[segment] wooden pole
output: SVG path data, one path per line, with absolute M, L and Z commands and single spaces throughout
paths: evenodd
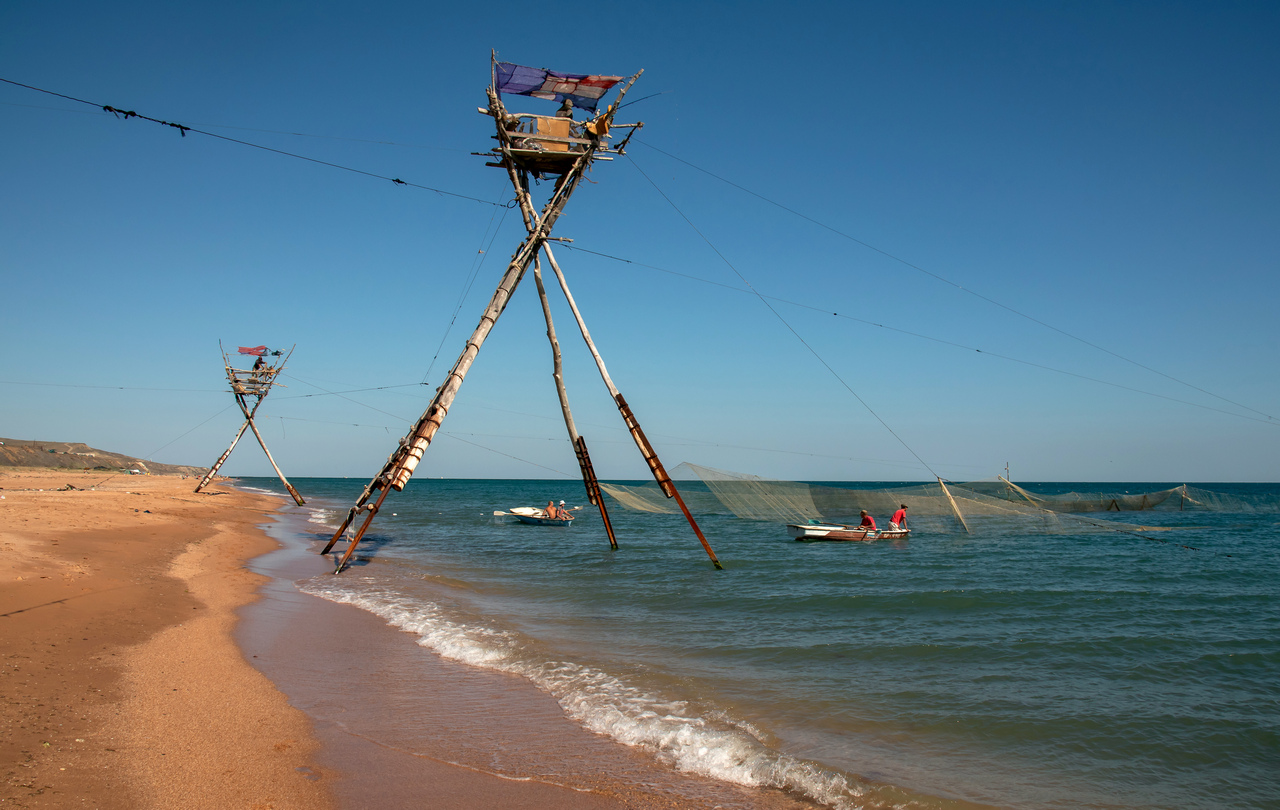
M 249 425 L 267 457 L 273 468 L 287 490 L 298 505 L 304 505 L 305 501 L 288 481 L 274 460 L 251 416 L 249 420 Z
M 236 381 L 235 374 L 224 352 L 224 367 L 232 386 L 233 393 L 245 419 L 243 423 L 229 447 L 219 458 L 198 484 L 194 491 L 198 493 L 211 482 L 217 471 L 227 459 L 248 427 L 252 424 L 252 418 L 261 404 L 263 397 L 258 398 L 251 410 L 248 405 L 245 391 Z
M 280 480 L 298 505 L 304 505 L 305 501 L 288 481 L 272 456 L 254 422 L 256 412 L 275 383 L 275 378 L 284 368 L 296 345 L 290 349 L 288 354 L 278 364 L 254 369 L 248 372 L 237 370 L 232 367 L 226 352 L 218 342 L 224 358 L 224 368 L 238 405 L 246 419 L 230 445 L 201 480 L 194 491 L 198 493 L 211 482 L 217 471 L 227 459 L 247 428 L 251 429 Z M 251 409 L 247 401 L 251 395 L 257 399 Z
M 653 448 L 647 439 L 634 415 L 609 375 L 601 355 L 595 345 L 565 278 L 549 246 L 544 243 L 542 249 L 557 278 L 586 344 L 596 363 L 599 372 L 607 388 L 614 399 L 635 442 L 661 489 L 668 498 L 675 498 L 690 525 L 716 568 L 723 568 L 694 518 L 687 508 Z
M 1029 503 L 1038 508 L 1044 509 L 1043 507 L 1035 502 L 1026 491 L 1017 485 L 1013 484 L 1010 480 L 998 475 L 997 478 L 1022 497 Z
M 591 462 L 584 437 L 579 436 L 575 449 L 588 491 L 589 501 L 598 506 L 612 549 L 617 550 L 618 546 L 600 487 Z
M 229 456 L 249 425 L 249 421 L 246 419 L 235 436 L 229 447 L 227 448 L 197 485 L 194 492 L 198 493 L 211 482 L 219 469 Z
M 488 335 L 506 307 L 516 287 L 538 252 L 590 164 L 595 148 L 584 150 L 568 170 L 557 179 L 553 192 L 539 217 L 533 210 L 524 179 L 511 152 L 511 136 L 505 128 L 507 116 L 493 86 L 487 88 L 491 114 L 497 127 L 499 147 L 522 210 L 530 227 L 528 235 L 514 254 L 476 328 L 468 339 L 462 352 L 425 411 L 389 457 L 382 470 L 366 487 L 362 495 L 321 553 L 327 553 L 351 524 L 357 511 L 366 507 L 370 513 L 352 540 L 342 560 L 349 559 L 386 498 L 389 489 L 403 490 L 442 423 L 469 369 Z M 372 506 L 365 506 L 374 491 L 382 492 Z M 343 563 L 339 563 L 336 573 L 341 571 Z
M 563 377 L 562 355 L 541 273 L 540 261 L 535 257 L 533 271 L 535 281 L 543 311 L 553 355 L 553 376 L 568 434 L 580 467 L 589 502 L 599 508 L 612 550 L 618 550 L 616 539 L 587 451 L 585 440 L 578 434 L 573 418 Z
M 592 339 L 579 309 L 573 297 L 563 273 L 548 245 L 544 245 L 543 250 L 563 292 L 586 344 L 593 357 L 604 382 L 612 397 L 616 398 L 620 394 L 609 375 L 603 360 Z
M 355 536 L 349 544 L 344 554 L 336 566 L 334 574 L 340 573 L 345 567 L 361 541 L 390 491 L 389 489 L 384 488 L 375 503 L 366 507 L 368 515 Z
M 972 533 L 965 520 L 954 499 L 942 479 L 938 477 L 938 482 L 943 492 L 946 496 L 955 514 L 968 534 Z
M 481 346 L 505 308 L 516 287 L 541 247 L 587 167 L 590 153 L 583 152 L 568 173 L 560 177 L 551 198 L 545 206 L 541 217 L 533 220 L 534 227 L 516 252 L 477 327 L 435 398 L 416 425 L 390 473 L 389 485 L 399 492 L 408 481 L 443 420 Z M 528 192 L 518 180 L 514 183 L 523 209 L 528 203 Z M 509 171 L 516 178 L 515 163 L 508 157 Z M 495 115 L 502 133 L 501 116 Z M 496 97 L 490 88 L 491 102 L 496 102 Z

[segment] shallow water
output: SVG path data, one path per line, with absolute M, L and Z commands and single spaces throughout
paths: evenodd
M 973 803 L 1026 808 L 1161 808 L 1280 807 L 1280 577 L 1276 565 L 1280 514 L 1144 513 L 1142 521 L 1201 528 L 1149 534 L 1035 534 L 1035 528 L 964 535 L 917 528 L 909 542 L 795 544 L 778 525 L 703 514 L 698 520 L 726 569 L 715 571 L 682 516 L 611 510 L 621 550 L 611 552 L 597 513 L 588 505 L 569 528 L 528 526 L 491 512 L 558 499 L 583 504 L 579 483 L 427 479 L 390 496 L 351 570 L 302 579 L 301 591 L 363 608 L 409 633 L 402 638 L 463 664 L 518 675 L 553 696 L 573 720 L 675 768 L 733 785 L 777 787 L 829 807 L 951 808 Z M 294 483 L 309 501 L 314 542 L 356 498 L 364 481 L 304 478 Z M 412 716 L 385 726 L 388 736 L 413 737 Z M 278 481 L 246 478 L 244 483 L 279 492 Z M 1280 492 L 1274 485 L 1235 485 L 1244 492 Z M 1166 485 L 1122 484 L 1101 489 L 1155 490 Z

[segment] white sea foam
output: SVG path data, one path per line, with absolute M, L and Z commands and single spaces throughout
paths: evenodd
M 242 491 L 258 494 L 282 498 L 286 497 L 278 492 L 263 488 L 238 484 L 236 487 Z
M 607 735 L 624 744 L 644 748 L 677 769 L 745 786 L 780 788 L 798 792 L 837 810 L 854 810 L 877 789 L 815 764 L 787 756 L 765 745 L 756 728 L 713 711 L 701 717 L 687 702 L 665 698 L 634 686 L 607 672 L 570 662 L 535 660 L 517 633 L 452 619 L 439 604 L 401 595 L 371 577 L 324 577 L 299 585 L 302 591 L 336 602 L 354 605 L 380 616 L 393 626 L 418 635 L 418 644 L 448 658 L 470 665 L 523 676 L 554 696 L 566 712 L 588 729 Z
M 335 519 L 341 513 L 337 510 L 320 507 L 309 507 L 308 522 L 328 527 L 336 526 L 337 522 Z

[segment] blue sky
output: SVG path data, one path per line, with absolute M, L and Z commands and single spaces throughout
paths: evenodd
M 1280 255 L 1280 65 L 1273 42 L 1280 16 L 1273 4 L 1055 3 L 542 4 L 536 22 L 527 4 L 53 2 L 0 5 L 0 77 L 283 151 L 499 204 L 511 199 L 505 175 L 470 154 L 490 147 L 491 120 L 481 115 L 491 47 L 506 61 L 573 72 L 626 74 L 645 69 L 621 118 L 646 123 L 625 157 L 597 165 L 554 231 L 584 250 L 557 253 L 611 373 L 669 468 L 683 461 L 785 479 L 972 480 L 1010 469 L 1016 480 L 1278 481 L 1280 390 L 1277 259 Z M 298 348 L 261 421 L 267 441 L 288 475 L 372 476 L 451 366 L 524 231 L 516 215 L 499 206 L 409 187 L 146 121 L 117 119 L 95 107 L 0 83 L 0 268 L 7 302 L 0 326 L 0 436 L 73 441 L 174 463 L 211 464 L 241 422 L 223 381 L 217 343 Z M 488 340 L 418 476 L 572 478 L 577 472 L 558 411 L 540 309 L 529 277 Z M 561 302 L 555 311 L 575 413 L 602 479 L 647 475 Z M 259 449 L 242 444 L 223 470 L 234 475 L 271 474 Z M 553 111 L 555 105 L 518 99 L 520 109 Z

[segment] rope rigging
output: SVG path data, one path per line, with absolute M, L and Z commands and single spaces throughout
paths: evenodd
M 1259 418 L 1110 381 L 999 353 L 950 340 L 888 325 L 776 296 L 765 295 L 753 290 L 740 287 L 578 246 L 570 243 L 563 243 L 564 248 L 635 266 L 641 267 L 736 292 L 756 295 L 774 301 L 874 327 L 1020 364 L 1071 377 L 1234 417 L 1276 426 L 1280 424 L 1269 418 Z
M 870 414 L 934 477 L 940 477 L 933 469 L 843 378 L 799 333 L 764 296 L 759 293 L 732 263 L 696 226 L 658 185 L 640 167 L 628 154 L 628 160 L 653 187 L 742 281 L 750 290 L 793 335 Z
M 636 142 L 648 148 L 710 177 L 830 232 L 884 256 L 894 261 L 928 276 L 938 281 L 1039 325 L 1128 363 L 1214 398 L 1256 414 L 1261 418 L 1255 418 L 1220 409 L 1095 378 L 1025 360 L 996 353 L 933 337 L 896 328 L 833 312 L 832 315 L 894 331 L 976 352 L 1069 376 L 1175 402 L 1273 425 L 1278 423 L 1276 417 L 1228 398 L 1148 366 L 1032 316 L 1026 313 L 981 294 L 945 277 L 922 267 L 786 205 L 691 162 L 644 141 L 638 140 Z M 69 95 L 36 87 L 12 80 L 0 78 L 0 81 L 16 86 L 98 108 L 105 112 L 124 119 L 137 118 L 177 129 L 184 138 L 188 132 L 194 132 L 291 157 L 365 175 L 379 179 L 387 180 L 398 185 L 405 185 L 446 195 L 507 209 L 511 208 L 511 202 L 500 203 L 447 191 L 386 176 L 261 145 L 200 130 L 188 125 L 180 124 L 146 116 L 131 110 L 125 110 L 109 105 L 101 105 Z M 349 138 L 336 138 L 297 132 L 259 129 L 221 125 L 206 125 L 223 128 L 265 132 L 275 134 L 286 134 L 299 137 L 326 138 L 350 141 L 402 146 L 415 146 L 387 141 L 379 141 Z M 731 286 L 671 271 L 618 257 L 592 251 L 566 244 L 565 247 L 625 262 L 643 266 L 730 289 L 740 289 Z M 771 296 L 763 296 L 752 288 L 751 292 L 757 296 L 819 311 L 823 309 Z M 473 270 L 464 289 L 469 291 L 479 269 L 478 265 Z M 438 357 L 439 347 L 423 379 L 424 385 Z M 450 330 L 446 330 L 441 346 L 448 335 Z M 642 101 L 653 96 L 647 96 L 636 101 Z M 154 390 L 177 390 L 175 389 L 150 389 Z
M 964 287 L 938 274 L 934 273 L 649 144 L 644 145 L 679 162 L 827 230 L 991 304 L 1131 364 L 1262 417 L 1253 417 L 1086 376 L 938 338 L 834 312 L 830 315 L 1010 361 L 1129 391 L 1272 425 L 1280 424 L 1275 417 L 1149 367 Z M 486 249 L 479 251 L 464 285 L 452 318 L 421 383 L 374 387 L 349 391 L 329 391 L 304 380 L 298 380 L 321 390 L 323 393 L 279 397 L 278 399 L 335 396 L 397 419 L 402 418 L 390 413 L 342 395 L 346 393 L 424 386 L 451 331 L 457 316 L 484 263 L 488 250 L 491 247 L 510 209 L 510 203 L 499 203 L 404 181 L 396 177 L 382 175 L 196 129 L 190 126 L 142 115 L 132 110 L 124 110 L 110 105 L 100 105 L 81 99 L 1 78 L 0 81 L 35 91 L 99 108 L 103 112 L 124 120 L 136 118 L 178 130 L 184 139 L 189 131 L 294 158 L 504 209 L 503 217 L 494 228 L 493 221 L 496 218 L 496 209 L 484 233 L 488 238 Z M 759 293 L 733 264 L 693 223 L 634 161 L 631 163 L 736 275 L 747 289 L 671 271 L 562 243 L 561 246 L 755 295 L 793 335 L 905 449 L 931 473 L 934 471 L 892 428 L 831 366 L 800 334 L 769 301 L 780 302 L 822 312 L 827 310 Z M 0 384 L 116 389 L 122 390 L 213 392 L 203 389 L 132 388 L 132 387 L 117 386 L 60 385 L 55 383 L 22 383 L 22 382 L 0 381 Z M 507 455 L 491 448 L 482 448 L 501 455 Z M 511 455 L 509 457 L 535 464 Z M 286 133 L 291 135 L 303 135 L 302 133 Z M 562 475 L 568 474 L 553 470 Z M 787 451 L 769 451 L 769 452 L 787 452 Z M 322 136 L 306 136 L 306 137 L 322 137 Z M 388 142 L 374 142 L 375 144 Z
M 473 264 L 456 304 L 454 311 L 448 324 L 445 329 L 440 342 L 422 379 L 421 384 L 426 385 L 429 377 L 460 312 L 462 307 L 474 284 L 482 267 L 490 252 L 493 244 L 504 223 L 510 208 L 503 207 L 502 216 L 495 227 L 493 221 L 497 214 L 495 209 L 481 239 L 482 248 L 477 249 L 477 255 L 473 260 Z M 488 242 L 484 243 L 487 236 Z
M 467 200 L 497 207 L 505 207 L 506 203 L 496 203 L 467 195 L 456 193 L 379 174 L 246 141 L 143 115 L 131 110 L 123 110 L 110 105 L 104 105 L 56 92 L 43 89 L 0 77 L 2 82 L 99 108 L 105 112 L 125 120 L 135 118 L 178 129 L 183 138 L 191 132 L 273 153 L 370 177 L 389 181 L 397 185 L 411 187 L 433 192 L 438 194 Z
M 1202 388 L 1120 354 L 979 293 L 947 278 L 924 268 L 776 201 L 643 141 L 636 142 L 741 191 L 813 224 L 958 290 L 1118 359 L 1215 398 L 1265 417 L 1267 421 L 1276 422 L 1276 417 Z

